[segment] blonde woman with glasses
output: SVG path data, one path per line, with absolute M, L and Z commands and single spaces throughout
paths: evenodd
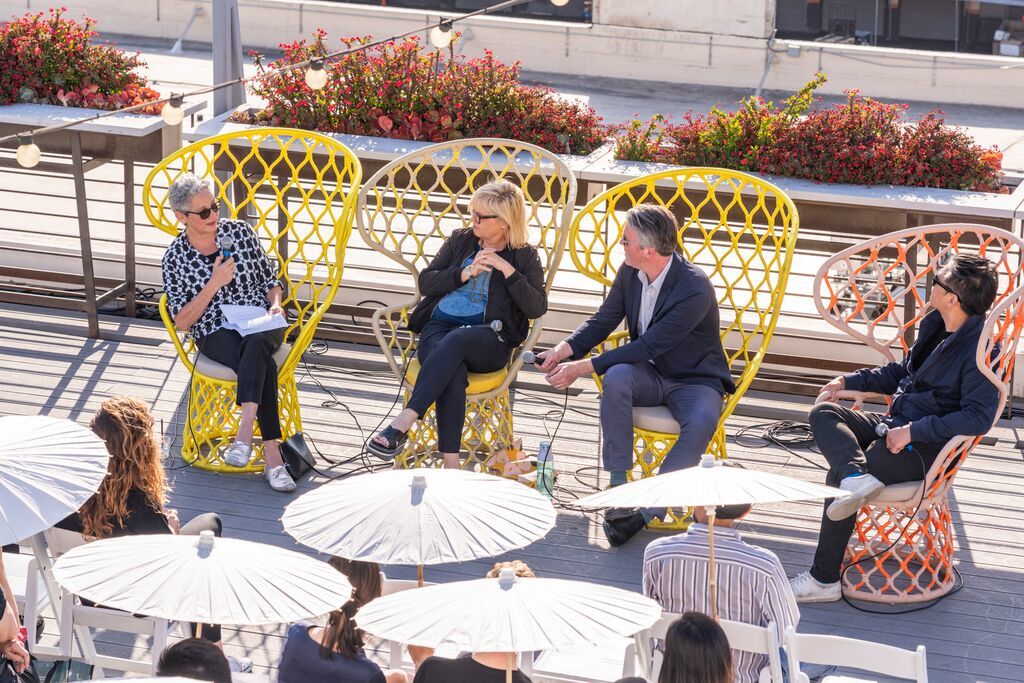
M 508 364 L 511 353 L 526 338 L 531 320 L 540 317 L 548 310 L 543 269 L 536 248 L 527 242 L 526 207 L 522 189 L 503 179 L 480 187 L 470 199 L 471 227 L 454 231 L 428 266 L 418 275 L 419 288 L 423 298 L 410 315 L 408 328 L 419 335 L 417 354 L 421 368 L 407 406 L 388 426 L 369 441 L 368 450 L 382 459 L 393 459 L 404 447 L 409 429 L 436 403 L 438 446 L 447 468 L 460 467 L 459 453 L 469 373 L 495 372 Z

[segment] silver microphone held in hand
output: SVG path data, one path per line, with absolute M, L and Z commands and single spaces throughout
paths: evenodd
M 532 365 L 537 362 L 537 354 L 531 351 L 525 351 L 522 355 L 522 359 L 524 364 L 528 364 Z
M 224 237 L 220 242 L 220 247 L 221 255 L 224 259 L 228 259 L 233 255 L 234 249 L 234 241 L 229 237 Z
M 875 430 L 876 435 L 880 437 L 885 437 L 890 430 L 890 426 L 884 422 L 880 422 L 880 423 L 876 425 Z

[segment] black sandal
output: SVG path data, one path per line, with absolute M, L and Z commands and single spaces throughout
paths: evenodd
M 388 461 L 393 460 L 400 451 L 404 448 L 408 437 L 406 433 L 389 426 L 381 431 L 373 438 L 369 440 L 366 447 L 367 451 L 379 458 Z M 378 443 L 373 439 L 377 437 L 384 438 L 387 442 L 386 446 Z

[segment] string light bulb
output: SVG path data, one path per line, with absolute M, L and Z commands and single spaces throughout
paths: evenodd
M 27 135 L 19 136 L 19 146 L 16 152 L 16 160 L 22 167 L 29 168 L 33 168 L 40 162 L 41 154 L 40 148 L 34 143 L 32 135 Z
M 161 115 L 163 119 L 168 126 L 175 126 L 180 124 L 184 117 L 184 112 L 182 108 L 183 100 L 183 96 L 172 94 L 171 98 L 163 107 L 161 111 Z
M 434 47 L 438 49 L 442 49 L 449 46 L 453 39 L 452 30 L 452 24 L 450 20 L 443 20 L 430 31 L 429 38 Z
M 314 90 L 320 90 L 324 88 L 328 81 L 328 75 L 324 67 L 324 63 L 322 59 L 312 59 L 305 73 L 305 82 L 307 86 Z
M 558 7 L 562 7 L 568 4 L 569 0 L 551 0 L 551 1 L 553 5 Z

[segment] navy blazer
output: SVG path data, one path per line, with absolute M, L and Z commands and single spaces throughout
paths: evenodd
M 917 339 L 905 358 L 874 369 L 862 369 L 844 376 L 846 389 L 879 393 L 894 396 L 889 414 L 901 424 L 911 423 L 911 441 L 943 443 L 956 436 L 984 435 L 994 423 L 999 402 L 999 391 L 977 368 L 976 351 L 985 319 L 984 315 L 973 315 L 955 332 L 942 342 L 925 358 L 921 357 L 922 349 L 930 346 L 927 341 L 945 331 L 943 319 L 938 311 L 933 310 L 921 320 Z
M 671 259 L 668 272 L 660 290 L 648 329 L 641 335 L 638 328 L 642 288 L 637 269 L 624 264 L 619 270 L 606 299 L 595 314 L 576 329 L 566 341 L 572 349 L 574 358 L 580 358 L 608 337 L 626 319 L 630 341 L 593 358 L 594 370 L 603 375 L 613 364 L 651 362 L 662 376 L 684 383 L 706 385 L 724 393 L 734 393 L 735 387 L 722 346 L 717 296 L 706 273 L 675 253 Z

